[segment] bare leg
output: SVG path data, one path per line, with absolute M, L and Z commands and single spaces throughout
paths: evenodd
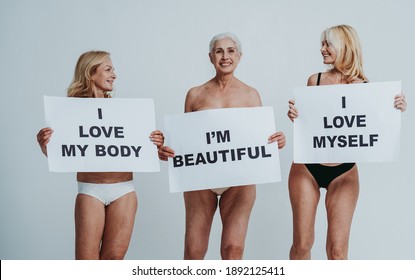
M 76 199 L 75 208 L 75 229 L 76 233 L 75 244 L 75 258 L 85 260 L 99 260 L 100 245 L 105 223 L 105 207 L 103 203 L 97 199 L 91 196 L 83 194 L 78 194 Z
M 210 190 L 203 190 L 199 191 L 184 192 L 184 197 L 186 216 L 186 228 L 185 239 L 184 260 L 196 260 L 204 259 L 208 247 L 210 232 L 213 219 L 217 206 L 217 196 Z
M 250 215 L 256 198 L 256 188 L 254 184 L 249 186 L 233 187 L 224 192 L 220 200 L 220 211 L 223 227 L 221 245 L 221 254 L 222 258 L 227 260 L 232 259 L 236 260 L 244 258 L 243 256 L 247 231 Z
M 317 207 L 320 197 L 320 192 L 315 180 L 303 164 L 297 164 L 293 163 L 289 175 L 289 192 L 293 215 L 293 243 L 290 252 L 290 259 L 311 259 L 311 251 L 314 241 L 314 227 Z
M 105 227 L 102 240 L 100 259 L 108 259 L 119 260 L 123 259 L 127 251 L 133 230 L 136 212 L 138 203 L 136 194 L 135 192 L 131 192 L 119 198 L 106 207 Z
M 326 249 L 328 259 L 348 259 L 348 248 L 351 224 L 358 197 L 359 191 L 358 171 L 356 165 L 352 169 L 338 177 L 329 185 L 326 197 L 326 204 L 328 223 L 328 227 Z

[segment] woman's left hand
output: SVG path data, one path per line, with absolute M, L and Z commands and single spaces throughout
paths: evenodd
M 162 132 L 158 130 L 154 130 L 150 135 L 150 140 L 156 145 L 158 149 L 162 146 L 164 145 L 164 136 Z
M 401 94 L 395 96 L 395 100 L 394 104 L 395 108 L 400 109 L 402 113 L 403 112 L 406 110 L 407 106 L 407 104 L 405 96 L 402 92 Z
M 285 136 L 283 132 L 277 132 L 273 134 L 268 138 L 268 143 L 278 142 L 278 148 L 281 149 L 285 146 L 286 142 Z

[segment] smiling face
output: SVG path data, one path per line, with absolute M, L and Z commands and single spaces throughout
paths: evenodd
M 336 53 L 334 49 L 327 41 L 328 40 L 324 40 L 323 39 L 321 48 L 320 50 L 323 57 L 323 63 L 326 64 L 334 64 L 336 60 Z
M 116 77 L 111 59 L 107 59 L 97 67 L 95 72 L 91 77 L 95 87 L 95 97 L 104 97 L 104 92 L 108 92 L 113 90 L 113 83 L 116 78 Z
M 214 44 L 213 48 L 209 54 L 210 59 L 215 68 L 217 73 L 226 74 L 234 72 L 240 60 L 241 54 L 238 49 L 235 43 L 232 39 L 228 38 L 222 38 L 224 39 L 217 40 Z

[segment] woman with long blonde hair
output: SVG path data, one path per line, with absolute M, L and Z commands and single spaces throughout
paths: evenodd
M 132 172 L 77 172 L 78 190 L 75 206 L 75 259 L 123 259 L 127 251 L 132 233 L 138 201 L 134 188 Z M 80 56 L 76 65 L 73 79 L 68 89 L 67 97 L 95 98 L 109 98 L 116 76 L 109 53 L 104 51 L 89 51 Z M 38 132 L 37 139 L 43 153 L 47 156 L 47 145 L 53 133 L 52 128 L 43 128 Z M 154 131 L 150 137 L 154 144 L 160 147 L 163 143 L 163 135 L 158 131 Z
M 352 220 L 359 193 L 359 181 L 356 163 L 324 164 L 302 164 L 292 163 L 289 176 L 289 192 L 293 215 L 293 242 L 290 252 L 290 259 L 311 259 L 311 251 L 314 241 L 314 227 L 317 208 L 320 196 L 320 187 L 327 190 L 325 202 L 328 226 L 326 244 L 326 251 L 328 259 L 348 259 L 348 245 Z M 329 67 L 327 72 L 311 75 L 308 80 L 307 86 L 361 83 L 369 82 L 363 71 L 361 46 L 356 31 L 348 25 L 340 25 L 325 29 L 321 36 L 321 54 L 323 58 L 323 63 Z M 403 112 L 407 108 L 404 94 L 400 94 L 395 97 L 395 107 Z M 289 110 L 287 114 L 292 121 L 299 116 L 294 100 L 289 100 Z

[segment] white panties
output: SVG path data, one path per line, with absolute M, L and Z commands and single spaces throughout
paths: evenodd
M 221 196 L 224 192 L 230 188 L 231 187 L 227 187 L 223 188 L 219 188 L 211 189 L 211 191 L 215 193 L 217 196 Z
M 78 194 L 84 194 L 89 195 L 99 200 L 106 206 L 117 199 L 126 194 L 134 191 L 134 186 L 133 181 L 128 181 L 124 182 L 109 184 L 98 184 L 90 183 L 78 182 Z

